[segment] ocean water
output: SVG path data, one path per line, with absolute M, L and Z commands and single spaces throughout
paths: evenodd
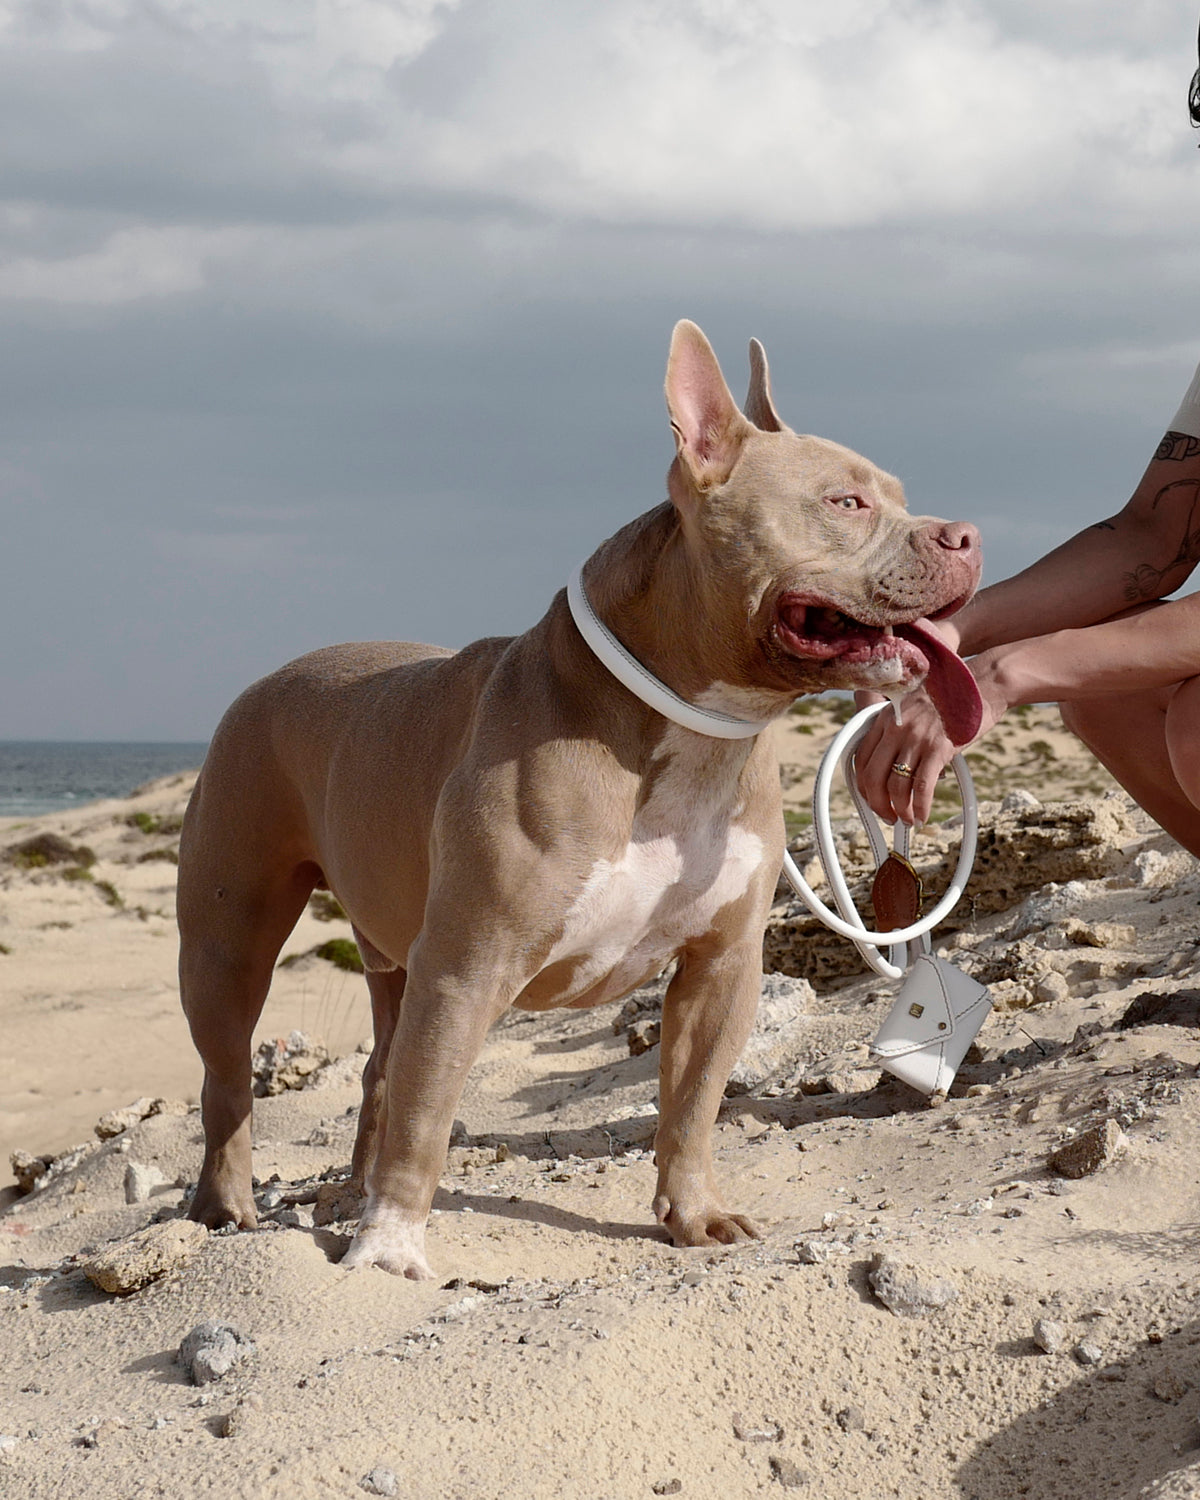
M 137 743 L 0 741 L 0 816 L 32 816 L 71 808 L 101 799 L 127 796 L 139 786 L 155 779 L 200 766 L 208 746 L 203 743 Z

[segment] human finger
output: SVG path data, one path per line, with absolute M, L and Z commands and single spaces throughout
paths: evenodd
M 876 816 L 888 821 L 892 820 L 893 810 L 891 782 L 895 779 L 893 764 L 902 756 L 903 740 L 889 714 L 881 713 L 871 724 L 856 749 L 854 767 L 859 791 Z
M 921 711 L 905 717 L 899 726 L 882 714 L 877 733 L 864 738 L 856 758 L 856 768 L 860 790 L 875 814 L 884 820 L 920 824 L 928 819 L 937 782 L 954 752 L 937 715 Z
M 893 789 L 892 804 L 896 819 L 914 827 L 919 827 L 928 821 L 932 808 L 933 798 L 944 768 L 941 758 L 936 755 L 924 755 L 915 767 L 901 760 L 894 764 L 892 770 L 893 775 L 901 784 L 898 790 Z

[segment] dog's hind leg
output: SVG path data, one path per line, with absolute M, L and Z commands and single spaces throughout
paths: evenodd
M 223 861 L 220 874 L 202 849 L 181 862 L 179 905 L 181 999 L 194 1042 L 205 1066 L 201 1110 L 206 1142 L 205 1159 L 188 1216 L 214 1229 L 229 1224 L 251 1229 L 257 1223 L 251 1172 L 251 1040 L 268 991 L 276 958 L 321 873 L 314 863 L 301 863 L 248 873 L 248 861 Z
M 367 1173 L 375 1157 L 386 1126 L 387 1083 L 387 1062 L 403 998 L 407 975 L 403 968 L 381 971 L 367 968 L 366 977 L 371 999 L 373 1022 L 373 1048 L 363 1075 L 363 1098 L 351 1169 L 351 1182 L 362 1194 Z

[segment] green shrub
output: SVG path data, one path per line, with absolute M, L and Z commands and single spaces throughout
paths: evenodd
M 82 845 L 73 845 L 59 835 L 52 833 L 43 833 L 9 847 L 6 852 L 9 862 L 18 868 L 29 870 L 44 868 L 50 865 L 65 864 L 88 867 L 95 863 L 96 857 L 92 849 Z
M 320 945 L 313 950 L 316 956 L 329 962 L 346 971 L 360 974 L 364 972 L 364 966 L 357 946 L 353 940 L 344 938 L 334 938 Z
M 95 889 L 100 893 L 107 904 L 115 909 L 123 908 L 125 904 L 124 900 L 113 884 L 106 880 L 95 881 Z
M 326 922 L 337 920 L 348 920 L 347 915 L 337 898 L 328 890 L 318 890 L 313 892 L 308 903 L 311 914 L 318 920 Z
M 174 847 L 168 846 L 146 851 L 137 857 L 137 864 L 156 861 L 164 861 L 175 865 L 179 864 L 179 853 Z
M 156 815 L 145 811 L 137 811 L 128 815 L 125 821 L 129 826 L 138 828 L 143 834 L 150 835 L 156 834 L 167 836 L 178 834 L 182 826 L 182 816 L 177 814 Z
M 834 722 L 839 725 L 844 725 L 853 717 L 858 710 L 852 697 L 831 697 L 824 700 L 825 704 Z

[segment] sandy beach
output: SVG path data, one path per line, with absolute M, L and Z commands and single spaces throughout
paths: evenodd
M 258 1233 L 183 1236 L 181 1210 L 200 1163 L 199 1068 L 178 1004 L 173 899 L 178 826 L 191 777 L 168 778 L 129 798 L 0 826 L 0 1164 L 16 1152 L 30 1191 L 13 1181 L 0 1192 L 0 1493 L 16 1497 L 263 1496 L 552 1497 L 557 1500 L 798 1493 L 828 1500 L 1083 1500 L 1200 1495 L 1200 944 L 1200 867 L 1139 812 L 1044 708 L 1011 715 L 972 755 L 998 864 L 943 940 L 949 955 L 991 986 L 996 1005 L 948 1099 L 937 1107 L 870 1066 L 866 1047 L 891 1003 L 889 986 L 862 971 L 768 980 L 762 1020 L 717 1128 L 717 1167 L 731 1199 L 765 1228 L 751 1245 L 676 1251 L 651 1217 L 657 1056 L 652 1004 L 503 1018 L 471 1076 L 429 1231 L 433 1283 L 338 1269 L 353 1223 L 317 1221 L 350 1154 L 369 1011 L 364 981 L 315 951 L 351 934 L 345 920 L 311 907 L 286 944 L 257 1040 L 292 1039 L 294 1067 L 278 1048 L 256 1107 L 255 1160 L 264 1220 Z M 778 735 L 791 828 L 802 844 L 812 771 L 840 712 L 826 700 L 792 716 Z M 205 1321 L 232 1325 L 248 1343 L 223 1377 L 198 1385 L 177 1354 L 186 1334 Z M 141 1254 L 143 1281 L 108 1292 L 95 1279 L 121 1248 Z M 795 913 L 781 900 L 774 947 L 803 976 Z M 950 837 L 933 831 L 931 862 Z

